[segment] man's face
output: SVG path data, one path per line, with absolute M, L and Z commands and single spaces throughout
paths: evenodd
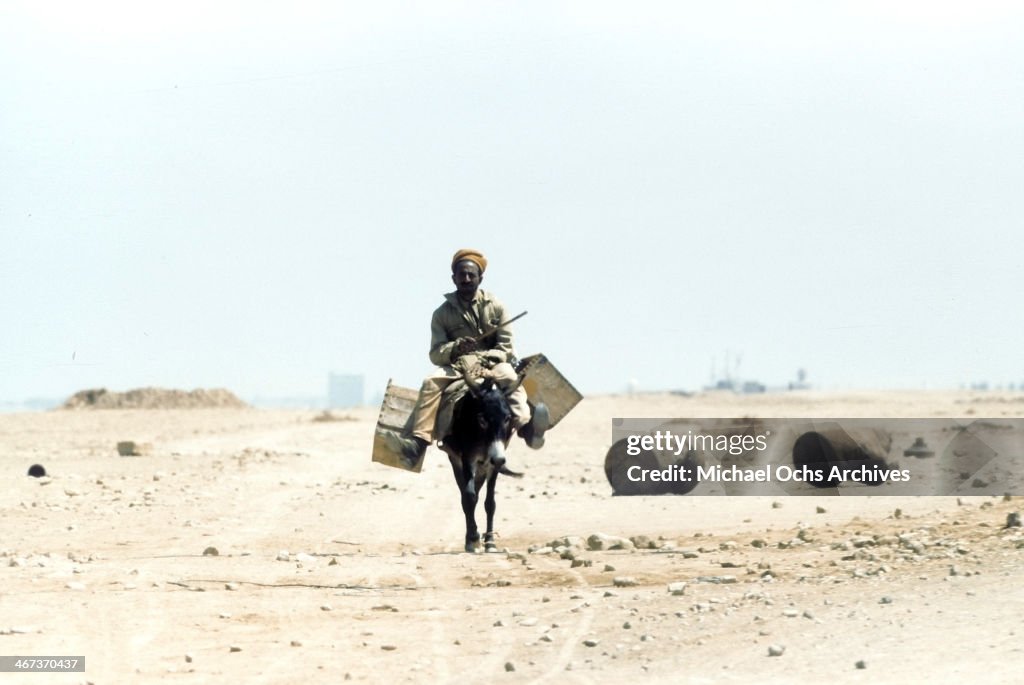
M 473 299 L 477 291 L 482 280 L 482 276 L 478 266 L 473 262 L 468 260 L 464 260 L 457 263 L 452 276 L 452 280 L 456 287 L 459 297 L 467 301 Z

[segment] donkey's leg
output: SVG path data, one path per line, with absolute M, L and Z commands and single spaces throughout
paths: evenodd
M 475 462 L 472 458 L 462 457 L 462 476 L 464 480 L 460 483 L 462 494 L 462 506 L 466 520 L 465 552 L 474 552 L 479 541 L 480 537 L 475 519 L 475 510 L 478 500 L 478 494 L 475 480 L 476 474 Z
M 487 491 L 485 498 L 485 507 L 487 523 L 484 538 L 486 552 L 498 552 L 497 547 L 494 542 L 494 533 L 493 522 L 496 509 L 495 492 L 496 479 L 499 474 L 498 468 L 493 468 L 486 482 Z

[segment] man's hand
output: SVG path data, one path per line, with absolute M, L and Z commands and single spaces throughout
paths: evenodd
M 476 351 L 479 347 L 478 342 L 469 336 L 458 338 L 455 342 L 455 347 L 453 348 L 452 357 L 454 359 Z

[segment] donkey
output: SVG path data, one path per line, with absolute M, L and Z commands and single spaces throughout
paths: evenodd
M 465 552 L 475 552 L 480 540 L 475 514 L 481 487 L 486 483 L 487 489 L 484 505 L 487 517 L 487 526 L 484 535 L 485 552 L 496 552 L 493 524 L 495 509 L 495 483 L 499 474 L 520 478 L 524 475 L 506 468 L 505 450 L 511 437 L 512 416 L 506 397 L 493 380 L 488 379 L 479 385 L 465 374 L 467 393 L 456 401 L 450 430 L 439 445 L 448 455 L 461 496 L 462 507 L 466 521 Z

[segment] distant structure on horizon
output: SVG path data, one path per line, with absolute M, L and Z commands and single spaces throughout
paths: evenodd
M 807 374 L 805 368 L 800 368 L 797 372 L 797 380 L 789 382 L 788 387 L 789 390 L 808 390 L 811 386 L 806 382 Z
M 330 373 L 328 379 L 328 408 L 348 408 L 364 405 L 364 390 L 365 383 L 363 374 L 344 374 Z
M 714 360 L 712 361 L 711 378 L 711 384 L 704 387 L 704 391 L 727 391 L 736 393 L 751 394 L 764 393 L 767 389 L 764 384 L 756 380 L 743 380 L 739 378 L 738 373 L 739 367 L 742 360 L 742 354 L 737 354 L 731 359 L 728 351 L 725 357 L 724 372 L 721 376 L 716 372 Z

